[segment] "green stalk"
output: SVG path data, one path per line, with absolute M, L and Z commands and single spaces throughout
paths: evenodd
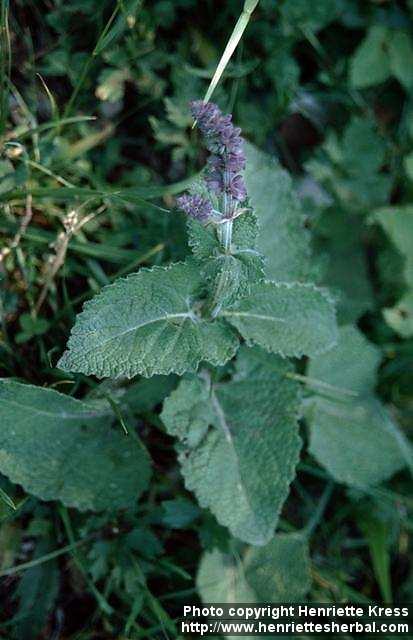
M 21 572 L 34 567 L 71 552 L 78 547 L 91 540 L 88 539 L 83 539 L 72 543 L 40 557 L 2 570 L 0 572 L 0 577 L 5 577 L 15 575 Z
M 220 225 L 219 230 L 220 240 L 223 247 L 226 253 L 230 253 L 231 246 L 232 240 L 232 236 L 233 220 L 229 219 Z
M 5 134 L 8 111 L 8 84 L 10 76 L 11 64 L 11 57 L 10 40 L 8 24 L 8 16 L 9 0 L 0 0 L 1 4 L 0 5 L 0 138 Z
M 108 615 L 112 614 L 114 610 L 102 594 L 97 588 L 92 580 L 89 576 L 88 571 L 82 557 L 78 551 L 78 546 L 81 546 L 75 540 L 68 510 L 65 506 L 61 505 L 59 508 L 61 518 L 68 538 L 70 543 L 69 547 L 72 554 L 73 559 L 79 570 L 82 573 L 86 583 L 96 600 L 101 610 Z
M 209 86 L 204 98 L 204 103 L 209 101 L 237 46 L 248 24 L 252 14 L 258 4 L 259 0 L 245 0 L 243 10 L 236 24 L 224 51 Z
M 76 85 L 66 106 L 63 117 L 67 119 L 77 99 L 79 93 L 86 79 L 92 65 L 95 59 L 100 52 L 102 43 L 106 37 L 109 30 L 119 10 L 120 3 L 117 4 L 101 34 L 100 35 L 92 53 L 86 61 L 83 67 Z

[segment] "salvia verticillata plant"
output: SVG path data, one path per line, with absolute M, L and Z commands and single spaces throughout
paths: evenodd
M 193 102 L 191 108 L 209 153 L 202 181 L 195 184 L 191 193 L 181 196 L 176 205 L 188 215 L 188 242 L 193 254 L 186 261 L 139 271 L 108 286 L 85 306 L 78 318 L 59 366 L 66 371 L 113 378 L 175 373 L 186 376 L 165 404 L 163 417 L 167 430 L 180 440 L 180 459 L 187 486 L 195 492 L 201 505 L 209 506 L 220 522 L 228 526 L 235 535 L 250 542 L 262 544 L 270 539 L 295 470 L 300 446 L 298 431 L 299 395 L 296 382 L 291 379 L 291 366 L 287 357 L 314 356 L 330 349 L 337 340 L 334 305 L 327 292 L 308 282 L 275 281 L 265 278 L 265 258 L 257 248 L 258 222 L 248 197 L 242 173 L 246 162 L 240 130 L 213 103 Z
M 0 0 L 0 451 L 0 576 L 4 578 L 0 633 L 10 640 L 88 637 L 178 637 L 175 621 L 195 596 L 206 602 L 313 602 L 334 600 L 411 601 L 413 582 L 408 571 L 413 457 L 408 439 L 412 405 L 413 291 L 413 73 L 412 2 L 230 0 L 201 3 L 192 0 L 40 2 Z M 73 325 L 73 334 L 59 368 L 56 363 Z M 90 299 L 75 322 L 80 301 Z
M 211 152 L 204 175 L 204 185 L 194 185 L 194 193 L 178 198 L 178 206 L 188 214 L 188 234 L 193 256 L 185 262 L 138 272 L 108 286 L 84 308 L 75 325 L 66 351 L 59 364 L 62 369 L 105 377 L 183 373 L 197 370 L 201 361 L 216 366 L 223 365 L 235 355 L 242 340 L 283 356 L 313 355 L 329 349 L 337 339 L 333 305 L 327 293 L 308 283 L 274 282 L 265 279 L 264 258 L 256 249 L 257 219 L 251 208 L 246 206 L 246 190 L 241 173 L 245 162 L 239 130 L 232 125 L 230 116 L 223 116 L 216 105 L 194 102 L 191 110 L 198 120 L 207 148 Z

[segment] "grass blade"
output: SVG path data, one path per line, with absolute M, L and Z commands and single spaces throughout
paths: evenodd
M 259 0 L 245 0 L 244 7 L 242 12 L 236 24 L 224 51 L 204 98 L 204 102 L 208 102 L 220 80 L 220 79 L 240 40 L 248 24 L 252 14 L 258 4 Z
M 10 75 L 11 61 L 10 36 L 8 25 L 8 10 L 9 4 L 8 0 L 0 0 L 1 3 L 0 8 L 0 137 L 4 134 L 6 127 L 6 123 L 8 111 L 8 84 Z

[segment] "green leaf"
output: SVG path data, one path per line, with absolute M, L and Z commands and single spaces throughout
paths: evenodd
M 84 310 L 78 317 L 68 344 L 68 349 L 57 365 L 67 371 L 76 371 L 89 375 L 118 377 L 123 376 L 132 377 L 138 373 L 148 377 L 155 374 L 182 373 L 196 369 L 201 359 L 215 365 L 222 365 L 235 354 L 239 340 L 226 324 L 221 321 L 210 322 L 198 317 L 194 307 L 203 287 L 198 265 L 191 263 L 178 263 L 168 267 L 156 267 L 151 270 L 143 270 L 104 288 L 101 293 L 85 305 Z
M 388 144 L 371 119 L 353 116 L 339 137 L 335 131 L 330 131 L 321 147 L 313 158 L 306 163 L 306 167 L 316 180 L 320 181 L 326 186 L 328 190 L 333 192 L 348 210 L 359 216 L 361 211 L 387 203 L 393 180 L 391 175 L 378 172 L 385 163 Z M 334 215 L 337 217 L 343 214 L 339 211 Z
M 304 536 L 295 534 L 277 534 L 268 545 L 259 549 L 253 549 L 247 552 L 244 562 L 244 569 L 247 582 L 261 601 L 267 601 L 292 602 L 301 601 L 309 590 L 311 583 L 308 544 Z
M 210 304 L 214 310 L 213 315 L 217 314 L 219 310 L 233 303 L 238 299 L 249 294 L 252 285 L 264 279 L 264 274 L 262 257 L 254 251 L 245 251 L 237 255 L 229 255 L 221 254 L 217 257 L 208 259 L 202 269 L 202 273 L 210 287 Z
M 333 185 L 338 196 L 349 210 L 358 215 L 365 210 L 369 210 L 373 207 L 379 206 L 387 201 L 391 192 L 392 182 L 392 176 L 387 174 L 373 173 L 375 174 L 365 174 L 364 171 L 360 174 L 355 176 L 340 178 L 337 171 L 335 179 L 337 184 Z
M 215 423 L 215 414 L 210 395 L 210 390 L 205 380 L 194 376 L 182 380 L 175 391 L 165 400 L 161 417 L 170 434 L 177 437 L 190 449 L 195 449 L 202 441 L 210 425 Z
M 393 31 L 390 36 L 389 43 L 389 62 L 391 70 L 393 74 L 407 90 L 411 89 L 413 85 L 413 70 L 411 62 L 413 58 L 413 48 L 411 36 L 408 32 L 400 31 Z
M 335 480 L 353 486 L 363 488 L 381 483 L 405 466 L 405 461 L 394 433 L 398 426 L 391 423 L 392 429 L 389 428 L 390 417 L 380 402 L 372 397 L 350 402 L 331 401 L 326 399 L 317 399 L 310 418 L 311 430 L 310 451 L 314 456 L 330 473 Z
M 247 211 L 235 219 L 233 223 L 232 242 L 234 253 L 243 250 L 257 249 L 257 245 L 260 228 L 257 216 L 256 216 L 255 212 Z
M 221 553 L 218 549 L 204 554 L 201 560 L 197 577 L 197 587 L 202 601 L 210 603 L 252 603 L 258 600 L 245 578 L 242 560 L 237 554 L 232 555 Z
M 393 308 L 387 308 L 383 310 L 384 317 L 389 326 L 393 328 L 398 334 L 405 338 L 413 337 L 413 206 L 408 205 L 404 206 L 381 208 L 374 213 L 372 219 L 380 224 L 391 240 L 403 257 L 405 262 L 404 271 L 404 279 L 408 288 L 405 294 Z
M 18 637 L 22 640 L 32 640 L 33 637 L 37 637 L 45 627 L 50 614 L 58 596 L 60 577 L 57 562 L 51 561 L 30 568 L 24 572 L 20 580 L 15 594 L 19 601 L 16 618 Z M 39 542 L 36 549 L 33 560 L 38 558 L 50 551 L 49 540 Z
M 0 195 L 5 194 L 10 191 L 16 186 L 16 182 L 14 172 L 14 168 L 12 164 L 9 160 L 5 159 L 6 160 L 0 160 Z
M 308 369 L 308 376 L 327 383 L 331 385 L 358 393 L 366 394 L 373 391 L 376 381 L 376 372 L 381 359 L 381 353 L 379 348 L 367 341 L 363 334 L 352 325 L 340 327 L 339 332 L 338 344 L 329 351 L 311 360 Z
M 29 340 L 35 336 L 42 335 L 47 332 L 50 327 L 50 323 L 46 319 L 38 317 L 39 318 L 33 318 L 29 313 L 25 313 L 20 315 L 19 321 L 22 331 L 16 334 L 15 341 L 20 344 Z
M 217 311 L 238 299 L 243 294 L 247 293 L 249 288 L 248 271 L 244 271 L 242 263 L 231 255 L 227 255 L 221 254 L 219 257 L 210 259 L 203 265 L 202 272 L 205 278 L 210 284 L 210 293 L 212 312 L 215 316 Z
M 305 227 L 305 218 L 298 199 L 293 190 L 291 178 L 275 159 L 259 150 L 251 144 L 245 144 L 246 161 L 245 179 L 250 202 L 258 218 L 259 230 L 257 245 L 258 251 L 263 254 L 266 260 L 266 275 L 270 278 L 279 281 L 293 281 L 306 279 L 310 270 L 310 236 Z
M 219 241 L 217 237 L 215 227 L 211 225 L 206 226 L 194 219 L 188 218 L 187 223 L 188 239 L 188 243 L 195 257 L 203 259 L 218 255 L 221 250 Z
M 366 174 L 373 174 L 377 172 L 384 162 L 386 149 L 386 140 L 380 135 L 374 123 L 369 118 L 353 117 L 345 128 L 341 143 L 342 157 L 342 163 L 348 173 L 351 175 L 359 177 Z
M 404 168 L 407 175 L 410 181 L 413 181 L 413 152 L 411 152 L 404 156 L 403 161 Z
M 162 501 L 162 522 L 166 527 L 174 529 L 184 529 L 189 527 L 200 516 L 200 510 L 198 506 L 186 498 L 181 497 L 174 499 Z
M 373 505 L 369 504 L 369 510 L 364 509 L 360 513 L 357 519 L 358 526 L 361 530 L 368 545 L 375 575 L 381 591 L 383 602 L 392 603 L 391 568 L 391 559 L 389 545 L 389 528 L 390 522 L 377 510 L 372 509 Z
M 353 87 L 361 89 L 383 82 L 388 79 L 391 74 L 389 59 L 389 54 L 387 48 L 388 31 L 385 27 L 379 26 L 372 26 L 368 32 L 365 38 L 356 50 L 350 62 L 350 82 Z
M 375 211 L 371 219 L 379 223 L 391 240 L 405 259 L 405 269 L 404 273 L 406 283 L 413 288 L 413 205 L 406 205 L 397 207 L 394 206 L 381 208 Z
M 226 252 L 218 240 L 216 229 L 213 225 L 205 226 L 194 220 L 189 220 L 187 225 L 189 237 L 188 241 L 195 256 L 203 260 L 202 273 L 209 286 L 209 307 L 214 317 L 221 308 L 229 305 L 239 298 L 248 294 L 251 284 L 264 279 L 263 257 L 255 250 L 258 231 L 258 225 L 256 217 L 252 212 L 246 212 L 234 220 L 232 233 L 231 252 Z
M 202 259 L 223 255 L 227 255 L 219 241 L 217 234 L 217 225 L 211 224 L 205 225 L 196 220 L 190 218 L 187 220 L 188 242 L 195 257 Z M 231 251 L 231 255 L 236 255 L 244 251 L 249 251 L 256 248 L 259 229 L 257 217 L 252 211 L 246 211 L 233 221 Z
M 220 315 L 225 318 L 238 329 L 242 336 L 250 343 L 254 343 L 271 352 L 287 356 L 301 357 L 303 355 L 311 356 L 327 350 L 336 342 L 336 324 L 334 307 L 326 292 L 310 284 L 262 282 L 253 286 L 249 296 L 240 300 L 227 310 L 222 311 Z
M 356 51 L 351 61 L 350 70 L 350 81 L 355 88 L 366 88 L 385 81 L 391 76 L 395 76 L 406 89 L 410 89 L 413 84 L 413 72 L 410 62 L 413 55 L 413 48 L 410 34 L 406 31 L 391 29 L 378 25 L 370 28 L 366 37 Z
M 321 218 L 317 230 L 320 234 L 317 243 L 318 253 L 326 256 L 327 262 L 322 282 L 329 290 L 336 300 L 338 320 L 341 323 L 349 323 L 357 320 L 364 313 L 373 307 L 373 295 L 367 267 L 366 252 L 363 242 L 363 237 L 365 233 L 365 225 L 358 215 L 350 215 L 328 210 Z M 352 231 L 351 235 L 347 232 L 350 225 Z M 352 268 L 348 269 L 351 263 Z
M 197 577 L 197 586 L 203 602 L 220 603 L 298 602 L 303 600 L 311 585 L 310 566 L 307 541 L 299 534 L 278 534 L 265 546 L 259 548 L 249 547 L 241 558 L 236 552 L 232 555 L 222 553 L 217 550 L 204 554 L 201 561 Z
M 2 379 L 0 383 L 0 471 L 14 482 L 22 485 L 25 490 L 44 500 L 61 500 L 64 504 L 83 510 L 90 509 L 94 510 L 113 509 L 133 506 L 140 493 L 146 489 L 150 475 L 149 457 L 138 441 L 111 427 L 113 416 L 105 405 L 82 402 L 53 390 Z
M 273 534 L 281 507 L 288 494 L 288 487 L 294 476 L 301 443 L 298 433 L 297 414 L 299 401 L 297 385 L 285 375 L 292 369 L 290 364 L 264 352 L 257 356 L 258 349 L 250 350 L 244 347 L 243 360 L 248 359 L 251 352 L 253 364 L 258 359 L 254 377 L 238 375 L 233 381 L 214 385 L 199 378 L 185 379 L 165 402 L 162 417 L 169 433 L 178 437 L 182 443 L 179 459 L 187 488 L 194 491 L 201 506 L 210 508 L 220 523 L 228 527 L 233 535 L 252 544 L 266 544 Z
M 392 475 L 404 466 L 403 443 L 401 434 L 384 407 L 372 394 L 376 381 L 376 370 L 380 361 L 380 352 L 378 348 L 369 343 L 356 328 L 349 326 L 340 327 L 338 345 L 329 352 L 311 361 L 308 372 L 309 377 L 340 388 L 345 392 L 353 392 L 354 397 L 349 399 L 347 394 L 338 392 L 334 398 L 317 398 L 308 416 L 310 427 L 310 451 L 337 481 L 358 487 L 364 487 L 380 483 Z
M 287 2 L 280 3 L 279 8 L 282 17 L 285 22 L 284 31 L 286 35 L 290 33 L 292 29 L 297 29 L 301 40 L 302 32 L 306 33 L 317 32 L 325 27 L 336 18 L 340 6 L 337 0 L 325 0 L 321 3 L 315 3 L 311 0 L 295 0 L 293 3 Z

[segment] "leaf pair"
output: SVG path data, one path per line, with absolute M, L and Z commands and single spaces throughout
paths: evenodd
M 215 321 L 204 318 L 199 314 L 203 283 L 198 263 L 189 261 L 165 268 L 161 267 L 141 271 L 104 288 L 101 293 L 85 305 L 84 311 L 79 315 L 68 344 L 68 349 L 58 364 L 62 369 L 102 377 L 111 377 L 175 373 L 182 374 L 187 371 L 195 371 L 202 360 L 215 366 L 223 364 L 233 357 L 239 345 L 239 339 L 234 326 L 247 342 L 261 346 L 270 352 L 289 356 L 314 355 L 331 347 L 336 337 L 334 307 L 326 293 L 311 285 L 259 282 L 251 286 L 249 295 L 221 311 Z

